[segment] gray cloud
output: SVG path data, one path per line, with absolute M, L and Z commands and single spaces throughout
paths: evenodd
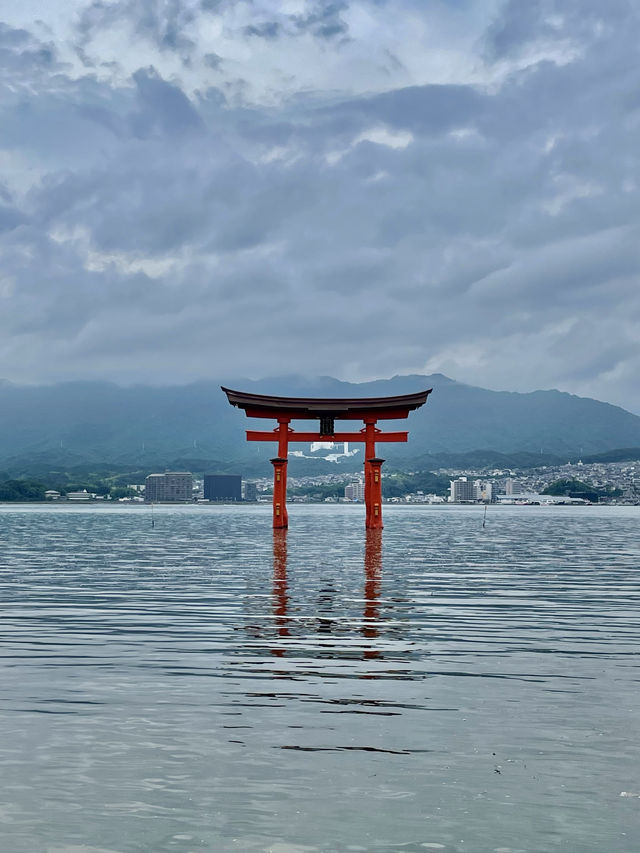
M 25 217 L 19 209 L 4 205 L 0 205 L 0 232 L 13 230 L 19 225 L 25 222 Z
M 139 70 L 132 76 L 137 89 L 139 109 L 129 117 L 134 134 L 143 138 L 158 130 L 168 136 L 180 135 L 184 133 L 202 129 L 202 122 L 198 113 L 180 88 L 165 81 L 152 68 Z
M 477 119 L 482 109 L 484 99 L 482 94 L 473 86 L 445 85 L 425 85 L 408 87 L 348 101 L 332 109 L 333 114 L 348 116 L 353 121 L 356 117 L 361 121 L 378 121 L 391 126 L 427 134 L 437 133 L 464 126 Z
M 341 15 L 348 10 L 348 4 L 342 0 L 336 1 L 316 0 L 308 14 L 290 16 L 299 32 L 310 32 L 317 37 L 329 40 L 348 35 L 348 27 Z
M 189 34 L 203 16 L 219 17 L 224 11 L 234 7 L 232 0 L 92 0 L 81 13 L 77 25 L 80 47 L 84 46 L 104 29 L 125 23 L 134 35 L 148 40 L 162 51 L 171 51 L 180 54 L 188 62 L 196 46 L 195 37 Z M 340 15 L 349 7 L 343 0 L 314 0 L 308 3 L 304 14 L 291 14 L 285 10 L 263 9 L 260 0 L 248 2 L 252 23 L 242 27 L 242 35 L 272 40 L 286 33 L 291 35 L 308 33 L 321 40 L 332 40 L 348 35 L 348 27 Z
M 89 3 L 80 16 L 77 27 L 82 42 L 85 43 L 102 30 L 126 20 L 131 26 L 134 34 L 151 40 L 160 50 L 177 51 L 187 56 L 193 48 L 195 42 L 185 34 L 185 30 L 196 21 L 199 5 L 182 0 L 95 0 Z
M 348 27 L 341 15 L 349 6 L 344 2 L 325 2 L 325 0 L 316 0 L 304 14 L 288 14 L 281 12 L 278 17 L 264 20 L 257 24 L 251 24 L 242 28 L 245 36 L 274 40 L 287 35 L 300 35 L 309 34 L 316 38 L 329 41 L 348 36 Z
M 208 53 L 204 54 L 203 59 L 204 64 L 209 67 L 213 69 L 218 69 L 221 65 L 223 61 L 222 57 L 217 54 L 213 52 Z
M 55 49 L 52 44 L 39 41 L 26 30 L 21 28 L 13 28 L 0 21 L 0 82 L 9 80 L 24 75 L 36 75 L 40 72 L 50 72 L 58 68 Z
M 278 21 L 264 21 L 257 25 L 251 25 L 244 27 L 243 32 L 246 36 L 253 36 L 268 39 L 276 39 L 281 33 L 282 28 Z
M 555 43 L 559 48 L 568 50 L 573 46 L 583 49 L 595 43 L 611 43 L 612 30 L 628 25 L 637 27 L 637 10 L 632 0 L 610 0 L 605 7 L 599 0 L 533 0 L 525 4 L 512 0 L 508 0 L 501 14 L 487 30 L 486 46 L 493 57 L 500 58 L 511 56 L 527 49 L 535 50 L 540 43 Z
M 95 61 L 94 34 L 124 21 L 156 47 L 129 75 L 103 50 L 96 67 L 72 69 L 63 51 L 17 25 L 0 28 L 3 96 L 0 106 L 0 155 L 7 181 L 0 195 L 0 372 L 16 382 L 95 376 L 123 381 L 184 381 L 211 375 L 263 375 L 297 370 L 356 378 L 435 370 L 484 386 L 523 389 L 553 386 L 618 402 L 640 412 L 636 379 L 640 363 L 639 226 L 640 74 L 632 58 L 640 31 L 640 15 L 630 4 L 556 3 L 509 4 L 486 26 L 478 57 L 489 79 L 390 86 L 361 94 L 307 90 L 302 85 L 293 97 L 243 101 L 228 95 L 238 80 L 233 41 L 212 44 L 203 52 L 200 72 L 191 27 L 225 14 L 225 4 L 93 2 L 78 19 Z M 317 3 L 303 23 L 277 18 L 279 51 L 293 50 L 305 32 L 334 46 L 348 31 L 320 32 L 340 20 L 348 28 L 349 50 L 359 47 L 348 4 Z M 239 34 L 240 45 L 269 49 L 268 33 Z M 400 75 L 415 61 L 393 45 Z M 187 49 L 192 60 L 188 84 L 178 72 Z M 167 37 L 169 18 L 177 30 Z

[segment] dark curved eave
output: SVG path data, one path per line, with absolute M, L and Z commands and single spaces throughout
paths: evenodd
M 374 414 L 383 420 L 385 412 L 392 413 L 413 411 L 425 404 L 432 389 L 411 394 L 388 397 L 358 398 L 303 398 L 274 396 L 248 393 L 232 390 L 221 386 L 231 405 L 255 412 L 293 414 L 298 418 L 312 419 L 327 415 L 336 419 L 367 414 Z

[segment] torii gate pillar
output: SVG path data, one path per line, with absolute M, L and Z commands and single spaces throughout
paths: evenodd
M 274 468 L 273 510 L 273 529 L 286 529 L 288 526 L 288 515 L 286 505 L 286 494 L 287 468 L 288 462 L 286 458 L 277 457 L 270 460 Z
M 367 460 L 365 464 L 367 471 L 364 477 L 368 477 L 368 500 L 367 497 L 367 488 L 365 483 L 366 523 L 366 528 L 374 530 L 379 529 L 383 529 L 382 512 L 382 475 L 381 470 L 384 459 L 374 457 Z
M 270 460 L 274 468 L 273 511 L 273 529 L 286 529 L 288 525 L 288 515 L 286 505 L 289 427 L 291 418 L 279 416 L 276 435 L 278 442 L 278 456 Z

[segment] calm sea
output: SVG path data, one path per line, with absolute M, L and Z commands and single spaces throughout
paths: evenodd
M 291 507 L 289 534 L 273 537 L 269 507 L 160 507 L 153 514 L 145 507 L 46 507 L 0 506 L 0 852 L 5 853 L 227 853 L 347 853 L 548 853 L 638 853 L 640 846 L 640 514 L 639 508 L 489 507 L 484 530 L 480 507 L 386 507 L 384 535 L 365 537 L 362 508 L 345 506 Z

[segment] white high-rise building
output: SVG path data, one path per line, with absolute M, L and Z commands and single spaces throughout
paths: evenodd
M 162 474 L 152 474 L 147 477 L 145 483 L 145 501 L 149 503 L 158 502 L 182 502 L 191 501 L 193 497 L 193 478 L 191 472 L 166 472 Z
M 476 500 L 486 502 L 491 502 L 493 497 L 493 485 L 490 481 L 479 480 L 474 481 L 474 491 Z
M 460 477 L 455 480 L 450 480 L 450 501 L 455 503 L 462 502 L 472 502 L 476 500 L 475 483 L 466 477 Z
M 364 481 L 357 481 L 347 485 L 345 488 L 344 496 L 346 500 L 359 501 L 364 501 Z

